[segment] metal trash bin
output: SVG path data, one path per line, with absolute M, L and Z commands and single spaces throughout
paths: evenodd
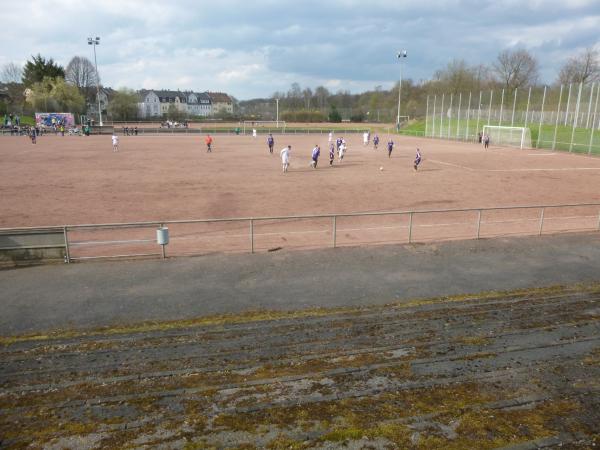
M 160 245 L 165 245 L 169 244 L 169 231 L 168 227 L 161 227 L 157 229 L 157 243 Z

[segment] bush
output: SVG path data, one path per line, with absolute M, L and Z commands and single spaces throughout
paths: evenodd
M 343 120 L 340 114 L 335 106 L 332 106 L 329 115 L 328 120 L 329 118 L 329 122 L 335 123 L 339 123 Z
M 350 116 L 350 121 L 353 122 L 364 122 L 365 118 L 365 114 L 362 112 L 358 112 Z
M 288 122 L 326 122 L 326 117 L 322 112 L 318 111 L 302 110 L 297 111 L 287 111 L 281 114 L 281 120 Z

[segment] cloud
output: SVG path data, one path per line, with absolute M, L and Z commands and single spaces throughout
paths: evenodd
M 70 0 L 55 0 L 53 8 L 58 14 L 49 14 L 46 1 L 12 2 L 10 8 L 3 8 L 4 35 L 10 42 L 0 56 L 0 65 L 12 61 L 23 63 L 33 54 L 40 53 L 65 65 L 74 55 L 94 56 L 86 41 L 88 36 L 101 36 L 101 45 L 96 49 L 101 79 L 108 85 L 135 88 L 163 88 L 226 91 L 241 99 L 270 95 L 275 91 L 287 91 L 291 83 L 298 82 L 303 86 L 359 91 L 377 86 L 390 87 L 397 81 L 399 68 L 395 53 L 407 48 L 409 56 L 405 62 L 405 76 L 416 80 L 425 79 L 454 59 L 464 59 L 470 64 L 491 63 L 502 49 L 511 47 L 528 48 L 539 60 L 544 81 L 553 82 L 562 62 L 580 49 L 599 44 L 600 10 L 597 0 L 443 0 L 428 2 L 413 0 L 373 0 L 367 4 L 359 0 L 302 1 L 278 0 L 255 0 L 249 3 L 236 0 L 207 1 L 109 0 L 94 4 Z

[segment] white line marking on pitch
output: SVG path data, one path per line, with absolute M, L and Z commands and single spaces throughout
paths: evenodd
M 462 169 L 471 171 L 490 172 L 526 172 L 549 171 L 577 171 L 596 170 L 600 170 L 600 167 L 586 167 L 564 168 L 534 168 L 512 169 L 477 169 L 465 166 L 431 159 L 426 159 L 431 162 L 449 166 L 456 167 Z

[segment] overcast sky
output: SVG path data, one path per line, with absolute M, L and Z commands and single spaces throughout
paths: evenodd
M 75 0 L 29 1 L 0 0 L 3 45 L 0 54 L 0 65 L 10 62 L 23 63 L 33 54 L 39 53 L 64 65 L 76 54 L 93 59 L 92 47 L 87 45 L 87 36 L 101 36 L 101 44 L 97 49 L 99 73 L 104 84 L 113 87 L 224 91 L 240 99 L 270 96 L 276 90 L 287 91 L 293 81 L 312 88 L 322 84 L 334 92 L 340 89 L 360 92 L 380 85 L 388 89 L 399 77 L 398 49 L 406 49 L 409 57 L 404 61 L 403 74 L 414 80 L 429 79 L 435 70 L 445 67 L 452 59 L 464 59 L 470 64 L 491 63 L 503 48 L 526 48 L 539 59 L 543 82 L 554 82 L 559 67 L 567 58 L 589 46 L 600 46 L 600 0 L 453 0 L 444 1 L 422 0 L 246 0 L 198 0 L 104 0 L 92 2 Z

